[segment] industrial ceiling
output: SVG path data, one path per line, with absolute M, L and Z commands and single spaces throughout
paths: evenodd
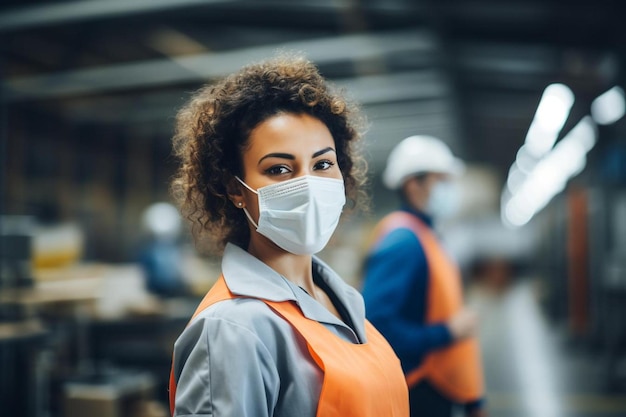
M 166 143 L 172 132 L 173 115 L 189 94 L 204 82 L 223 76 L 245 64 L 272 55 L 277 49 L 302 51 L 320 66 L 321 72 L 362 104 L 371 124 L 365 140 L 373 173 L 379 172 L 391 147 L 405 136 L 421 133 L 436 135 L 450 143 L 455 152 L 474 163 L 490 165 L 504 178 L 525 136 L 542 93 L 549 83 L 563 82 L 573 89 L 577 99 L 564 132 L 588 112 L 591 99 L 624 79 L 626 32 L 621 29 L 624 18 L 619 1 L 534 1 L 461 0 L 441 1 L 380 0 L 85 0 L 70 1 L 4 0 L 0 6 L 0 51 L 2 55 L 2 103 L 9 108 L 30 105 L 75 124 L 106 125 L 159 136 Z

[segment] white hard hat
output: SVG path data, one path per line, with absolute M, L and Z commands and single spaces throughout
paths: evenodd
M 386 167 L 383 173 L 383 181 L 386 186 L 391 189 L 399 189 L 402 185 L 405 179 L 415 174 L 431 172 L 436 173 L 442 173 L 457 176 L 463 172 L 465 167 L 464 163 L 453 155 L 449 147 L 442 141 L 434 137 L 418 135 L 420 136 L 413 136 L 403 139 L 391 152 L 388 158 Z

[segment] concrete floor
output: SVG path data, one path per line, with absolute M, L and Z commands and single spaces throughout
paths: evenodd
M 626 394 L 607 393 L 601 388 L 604 384 L 599 361 L 588 354 L 577 353 L 566 347 L 564 332 L 552 327 L 541 312 L 531 281 L 520 281 L 499 294 L 477 287 L 469 291 L 469 304 L 479 312 L 481 319 L 481 341 L 487 389 L 488 412 L 490 417 L 583 417 L 626 416 Z

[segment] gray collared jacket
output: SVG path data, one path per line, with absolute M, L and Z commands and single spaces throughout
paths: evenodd
M 321 323 L 338 337 L 355 344 L 365 342 L 365 315 L 362 297 L 356 290 L 348 285 L 326 264 L 314 256 L 313 267 L 317 276 L 321 277 L 343 306 L 354 328 L 347 326 L 303 290 L 283 277 L 264 263 L 237 246 L 230 244 L 226 247 L 222 262 L 222 271 L 226 284 L 231 292 L 245 297 L 222 301 L 212 305 L 194 318 L 176 341 L 174 351 L 174 374 L 177 381 L 175 416 L 256 417 L 315 417 L 323 376 L 309 353 L 306 342 L 288 323 L 260 300 L 295 301 L 305 316 Z

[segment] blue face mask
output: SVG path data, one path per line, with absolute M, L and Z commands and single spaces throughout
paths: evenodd
M 428 215 L 438 218 L 448 218 L 453 216 L 458 210 L 460 201 L 459 200 L 459 193 L 456 184 L 450 181 L 439 181 L 431 188 L 428 201 L 425 210 Z

